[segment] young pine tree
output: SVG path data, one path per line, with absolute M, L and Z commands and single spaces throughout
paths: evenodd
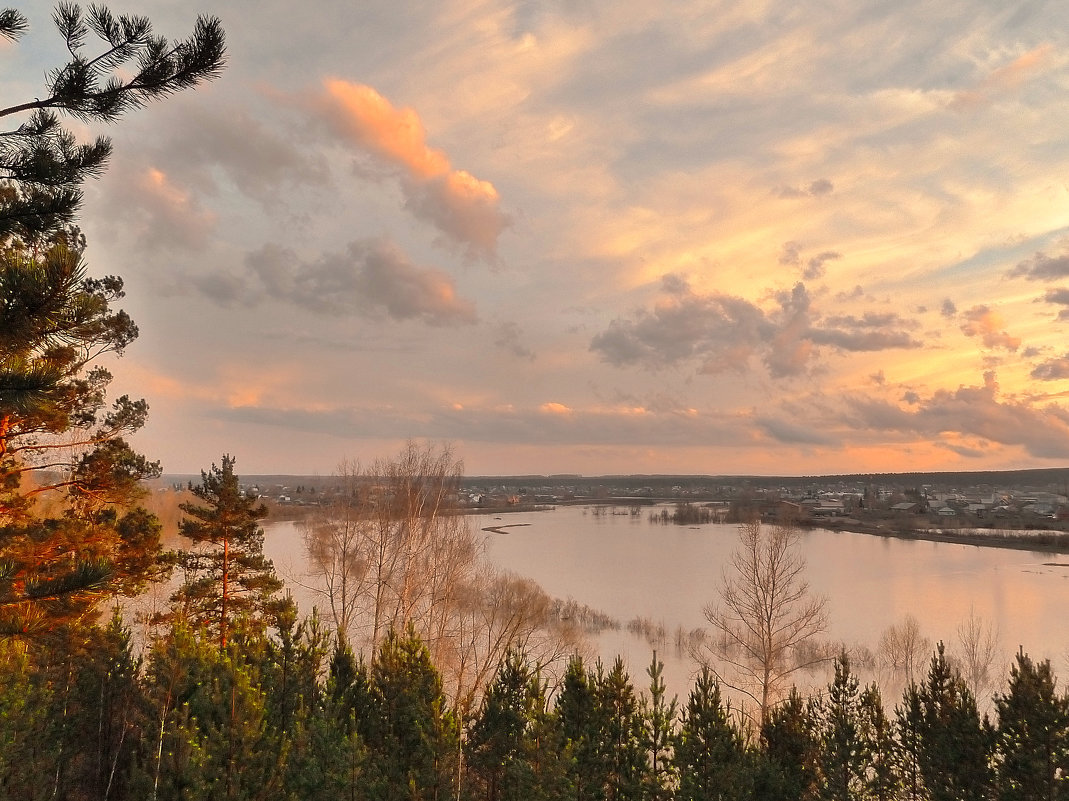
M 743 735 L 733 720 L 730 707 L 723 702 L 719 684 L 708 668 L 704 668 L 696 680 L 682 714 L 682 721 L 674 739 L 673 764 L 680 780 L 675 797 L 680 801 L 704 801 L 708 799 L 730 800 L 748 798 L 750 785 L 747 754 Z
M 192 541 L 191 550 L 171 554 L 171 559 L 184 572 L 185 580 L 171 597 L 172 611 L 163 618 L 185 617 L 197 625 L 204 626 L 216 636 L 221 650 L 225 650 L 229 631 L 236 619 L 245 617 L 260 625 L 276 623 L 279 615 L 290 606 L 290 601 L 276 597 L 283 584 L 262 552 L 263 532 L 258 523 L 267 513 L 266 507 L 242 492 L 234 468 L 235 458 L 224 454 L 221 467 L 213 464 L 209 472 L 202 471 L 202 483 L 191 490 L 204 504 L 186 503 L 180 507 L 187 516 L 179 524 L 181 534 Z

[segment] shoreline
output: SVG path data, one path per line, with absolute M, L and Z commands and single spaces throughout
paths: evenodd
M 894 528 L 879 524 L 869 524 L 853 519 L 844 519 L 837 521 L 821 521 L 821 524 L 809 523 L 805 524 L 805 528 L 822 528 L 830 530 L 908 540 L 938 542 L 1004 549 L 1023 550 L 1044 553 L 1069 553 L 1069 533 L 1058 531 L 1036 531 L 1035 535 L 1006 536 L 995 534 L 982 534 L 975 531 L 957 533 L 924 529 L 912 529 Z M 1034 537 L 1053 537 L 1065 540 L 1048 542 L 1037 541 Z

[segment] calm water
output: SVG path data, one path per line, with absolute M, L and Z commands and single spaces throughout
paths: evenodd
M 893 539 L 852 533 L 815 530 L 800 533 L 811 589 L 827 597 L 830 616 L 829 638 L 875 648 L 881 631 L 911 613 L 919 620 L 923 634 L 933 640 L 955 641 L 958 624 L 972 613 L 997 627 L 1007 660 L 1021 646 L 1036 659 L 1049 658 L 1058 674 L 1066 676 L 1069 647 L 1069 555 Z M 640 616 L 663 624 L 670 633 L 680 626 L 687 630 L 706 625 L 701 608 L 716 599 L 723 568 L 737 542 L 737 527 L 726 523 L 686 527 L 648 523 L 648 508 L 638 518 L 623 514 L 594 514 L 590 507 L 567 506 L 548 511 L 471 517 L 474 527 L 503 526 L 505 533 L 485 533 L 488 557 L 494 564 L 538 581 L 549 594 L 574 600 L 608 613 L 623 623 Z M 266 527 L 265 550 L 286 579 L 302 575 L 303 550 L 293 523 L 277 523 Z M 637 685 L 643 686 L 652 646 L 624 630 L 601 635 L 596 646 L 606 661 L 623 654 Z M 684 695 L 694 665 L 669 650 L 663 653 L 671 689 Z

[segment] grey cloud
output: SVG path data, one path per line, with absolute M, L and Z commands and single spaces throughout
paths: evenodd
M 1063 305 L 1069 305 L 1069 288 L 1052 287 L 1046 290 L 1043 300 L 1048 303 Z
M 856 285 L 853 289 L 848 292 L 846 291 L 837 292 L 835 297 L 838 301 L 842 302 L 862 299 L 864 296 L 864 290 L 860 285 Z
M 954 317 L 957 312 L 957 308 L 954 302 L 949 298 L 945 298 L 942 303 L 940 312 L 942 316 L 949 319 Z
M 495 330 L 494 346 L 508 351 L 517 357 L 532 361 L 536 358 L 534 352 L 522 344 L 520 327 L 514 322 L 510 321 L 499 324 Z
M 797 242 L 790 241 L 783 244 L 781 254 L 779 258 L 779 264 L 789 266 L 797 266 L 801 265 L 800 246 Z
M 984 386 L 960 387 L 955 391 L 939 390 L 926 399 L 917 397 L 912 409 L 902 409 L 883 400 L 859 397 L 848 398 L 848 403 L 855 427 L 868 428 L 929 437 L 936 440 L 946 432 L 954 432 L 1008 445 L 1024 447 L 1031 456 L 1039 458 L 1069 458 L 1069 426 L 1064 417 L 1048 409 L 1039 409 L 1022 402 L 999 399 L 997 382 L 993 373 L 986 373 Z
M 825 251 L 809 259 L 803 272 L 803 277 L 807 280 L 813 280 L 822 277 L 826 271 L 825 265 L 828 261 L 841 259 L 843 257 L 840 253 L 833 251 Z
M 478 258 L 491 263 L 497 261 L 496 249 L 499 237 L 511 223 L 510 217 L 500 209 L 496 193 L 468 192 L 456 185 L 456 173 L 450 173 L 422 181 L 406 180 L 401 182 L 407 199 L 405 205 L 416 217 L 430 223 L 446 236 L 449 241 L 459 244 L 468 258 Z
M 611 364 L 654 369 L 696 359 L 701 373 L 713 374 L 727 370 L 743 371 L 755 355 L 760 357 L 773 378 L 803 374 L 815 357 L 815 345 L 825 345 L 847 351 L 871 351 L 898 348 L 917 348 L 922 344 L 900 329 L 911 325 L 897 316 L 868 313 L 860 318 L 849 316 L 830 318 L 831 327 L 814 323 L 811 300 L 804 284 L 798 282 L 791 291 L 778 292 L 775 298 L 780 308 L 767 312 L 742 298 L 716 293 L 707 295 L 691 292 L 679 292 L 648 310 L 638 310 L 631 319 L 614 319 L 606 330 L 592 338 L 590 348 Z
M 738 445 L 753 443 L 753 427 L 733 415 L 665 413 L 648 412 L 643 414 L 573 411 L 560 414 L 533 407 L 519 409 L 419 407 L 407 411 L 393 407 L 344 407 L 322 410 L 245 406 L 215 409 L 213 416 L 226 421 L 256 424 L 349 438 L 421 438 L 514 444 L 526 442 L 572 445 L 617 445 L 622 442 L 653 446 Z
M 758 426 L 770 436 L 781 443 L 790 444 L 825 446 L 838 446 L 842 444 L 839 438 L 826 433 L 816 426 L 808 426 L 791 421 L 766 417 L 760 417 L 754 421 Z
M 900 331 L 885 332 L 879 331 L 852 332 L 830 329 L 810 331 L 810 337 L 813 342 L 837 347 L 848 351 L 861 352 L 880 351 L 890 349 L 914 349 L 922 347 L 923 343 L 904 332 Z
M 1060 279 L 1069 276 L 1069 253 L 1052 257 L 1038 251 L 1032 258 L 1021 262 L 1009 273 L 1009 277 L 1023 277 L 1029 280 Z
M 834 190 L 834 184 L 828 179 L 822 178 L 814 181 L 804 187 L 782 186 L 777 189 L 776 193 L 779 197 L 786 198 L 817 197 L 829 194 Z
M 334 316 L 383 312 L 397 320 L 418 319 L 435 327 L 475 323 L 477 319 L 473 303 L 457 297 L 452 278 L 442 271 L 414 266 L 396 245 L 386 240 L 362 240 L 351 242 L 345 252 L 323 254 L 316 261 L 303 262 L 293 250 L 269 243 L 246 256 L 243 273 L 224 280 L 198 276 L 194 285 L 209 298 L 224 303 L 242 298 L 247 305 L 255 305 L 267 298 L 316 312 Z
M 876 385 L 881 386 L 886 383 L 886 377 L 882 369 L 874 373 L 869 376 L 870 380 Z
M 1049 359 L 1035 367 L 1031 373 L 1031 377 L 1040 380 L 1059 380 L 1069 378 L 1069 354 Z
M 165 146 L 158 151 L 163 163 L 180 171 L 204 191 L 215 192 L 219 174 L 225 176 L 244 194 L 270 205 L 279 202 L 282 187 L 302 186 L 323 186 L 329 183 L 330 175 L 326 159 L 296 133 L 286 134 L 284 128 L 269 129 L 245 108 L 207 103 L 199 102 L 183 104 L 181 115 L 172 115 Z
M 685 276 L 673 273 L 662 275 L 662 290 L 670 294 L 686 295 L 690 292 L 690 285 Z

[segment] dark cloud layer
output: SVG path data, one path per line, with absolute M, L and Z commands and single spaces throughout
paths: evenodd
M 474 304 L 457 296 L 452 278 L 440 270 L 415 266 L 396 245 L 386 239 L 353 241 L 344 252 L 324 254 L 314 261 L 303 261 L 293 250 L 274 244 L 268 244 L 246 256 L 243 271 L 232 275 L 209 274 L 195 278 L 193 283 L 205 296 L 223 305 L 258 305 L 267 299 L 288 304 L 314 312 L 333 316 L 374 313 L 383 313 L 396 320 L 417 319 L 434 326 L 449 326 L 474 323 L 477 319 Z
M 774 298 L 778 306 L 769 312 L 742 298 L 719 293 L 700 295 L 674 278 L 666 286 L 668 297 L 650 308 L 637 311 L 630 319 L 617 319 L 591 340 L 591 349 L 612 365 L 655 369 L 695 360 L 702 374 L 745 369 L 753 357 L 760 357 L 772 377 L 787 377 L 805 372 L 815 356 L 815 347 L 822 345 L 846 351 L 872 351 L 919 347 L 923 344 L 905 331 L 915 325 L 894 314 L 867 313 L 861 316 L 837 316 L 822 320 L 813 312 L 811 298 L 801 282 L 791 290 L 778 293 Z
M 1055 407 L 1040 409 L 1019 401 L 999 399 L 995 374 L 986 373 L 984 386 L 962 386 L 955 390 L 938 390 L 925 400 L 914 394 L 912 408 L 906 410 L 884 400 L 855 396 L 846 400 L 852 413 L 848 424 L 857 430 L 864 429 L 930 438 L 934 442 L 947 433 L 967 435 L 1002 444 L 1022 447 L 1032 456 L 1038 458 L 1069 458 L 1069 419 Z
M 1039 280 L 1060 279 L 1069 276 L 1069 253 L 1051 257 L 1038 251 L 1032 258 L 1022 261 L 1009 273 L 1010 277 L 1023 277 L 1029 280 Z

